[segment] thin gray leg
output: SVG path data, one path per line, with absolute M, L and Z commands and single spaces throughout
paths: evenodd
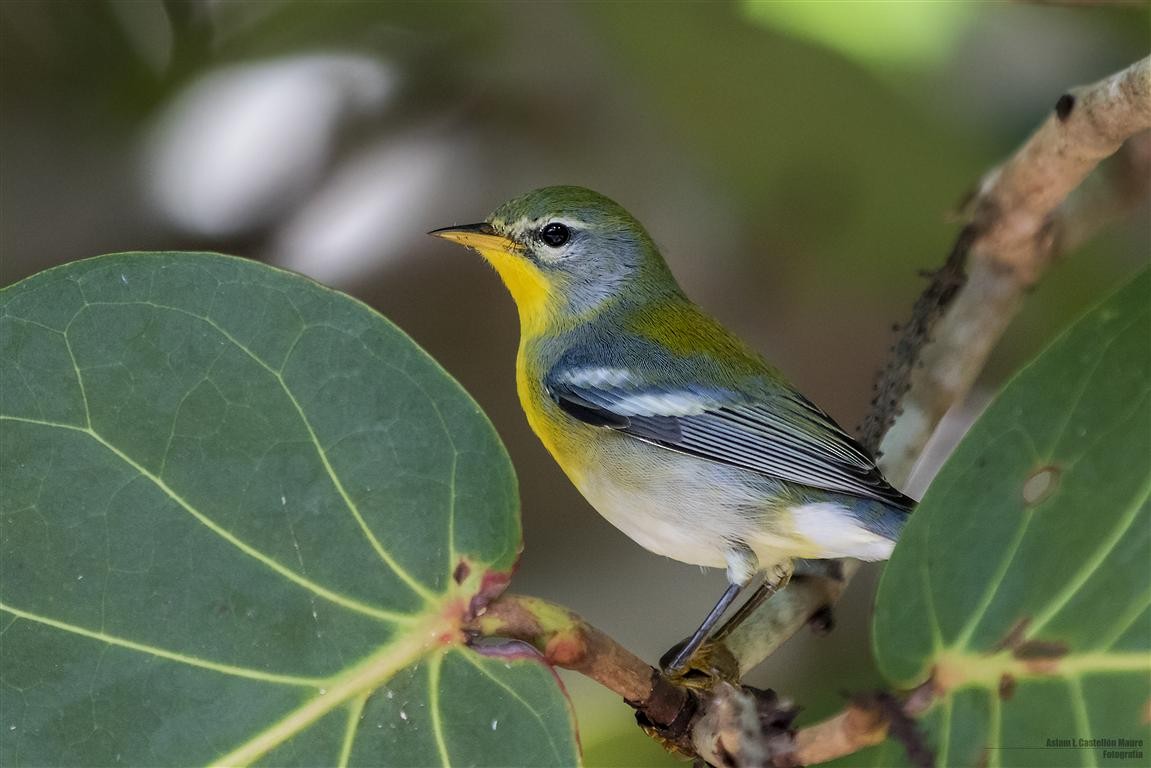
M 744 586 L 740 584 L 730 584 L 696 631 L 665 668 L 665 672 L 677 672 L 682 670 L 691 658 L 707 638 L 712 628 L 735 599 Z
M 719 641 L 727 637 L 768 599 L 789 583 L 794 566 L 776 566 L 776 572 L 767 578 L 737 610 L 719 629 L 712 640 Z

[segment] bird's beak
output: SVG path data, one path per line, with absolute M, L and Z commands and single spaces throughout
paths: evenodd
M 486 222 L 474 224 L 453 226 L 433 230 L 427 233 L 471 248 L 507 252 L 516 251 L 516 246 L 513 241 L 499 234 Z

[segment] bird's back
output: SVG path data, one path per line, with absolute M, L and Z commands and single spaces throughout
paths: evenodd
M 649 296 L 635 303 L 624 300 L 590 320 L 527 351 L 534 363 L 532 377 L 543 379 L 535 398 L 547 401 L 554 418 L 556 405 L 573 427 L 609 428 L 667 449 L 755 471 L 781 481 L 837 493 L 874 499 L 896 508 L 910 509 L 914 502 L 887 484 L 870 456 L 824 412 L 793 389 L 781 375 L 728 330 L 676 291 L 654 300 Z

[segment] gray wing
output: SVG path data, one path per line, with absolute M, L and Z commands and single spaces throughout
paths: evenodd
M 626 368 L 555 368 L 544 380 L 549 395 L 568 414 L 588 424 L 616 430 L 664 448 L 747 469 L 804 486 L 879 500 L 898 507 L 910 508 L 915 503 L 887 483 L 870 456 L 823 411 L 798 394 L 782 386 L 774 395 L 751 394 L 720 388 L 641 385 Z

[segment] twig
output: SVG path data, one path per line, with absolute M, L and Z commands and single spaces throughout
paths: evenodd
M 791 722 L 799 711 L 788 702 L 781 701 L 774 693 L 721 681 L 713 687 L 705 702 L 700 718 L 692 730 L 692 751 L 699 756 L 708 755 L 712 765 L 733 766 L 796 766 L 795 732 L 791 727 Z
M 1060 205 L 1100 161 L 1114 153 L 1126 139 L 1151 127 L 1151 57 L 1099 82 L 1067 93 L 1058 99 L 1054 112 L 1008 162 L 986 174 L 970 207 L 969 220 L 960 238 L 969 237 L 967 286 L 936 330 L 932 343 L 923 351 L 920 367 L 912 373 L 910 390 L 902 403 L 902 418 L 884 437 L 880 449 L 893 467 L 908 471 L 946 410 L 966 394 L 998 338 L 1017 311 L 1024 296 L 1049 267 L 1056 253 L 1055 216 Z
M 641 715 L 666 741 L 673 742 L 683 736 L 696 710 L 696 696 L 685 687 L 672 684 L 657 671 L 606 634 L 587 623 L 575 613 L 538 598 L 504 594 L 488 604 L 482 613 L 463 628 L 479 637 L 495 637 L 516 639 L 531 644 L 551 665 L 579 672 L 618 694 Z
M 1098 173 L 1092 174 L 1060 207 L 1055 220 L 1058 251 L 1066 253 L 1074 250 L 1092 238 L 1098 231 L 1130 214 L 1148 201 L 1148 194 L 1151 190 L 1151 131 L 1145 131 L 1132 137 L 1122 145 L 1119 151 L 1100 166 Z
M 876 707 L 852 703 L 843 711 L 829 719 L 804 729 L 795 736 L 795 751 L 800 764 L 819 764 L 853 752 L 865 747 L 882 743 L 887 737 L 888 721 L 885 713 Z

